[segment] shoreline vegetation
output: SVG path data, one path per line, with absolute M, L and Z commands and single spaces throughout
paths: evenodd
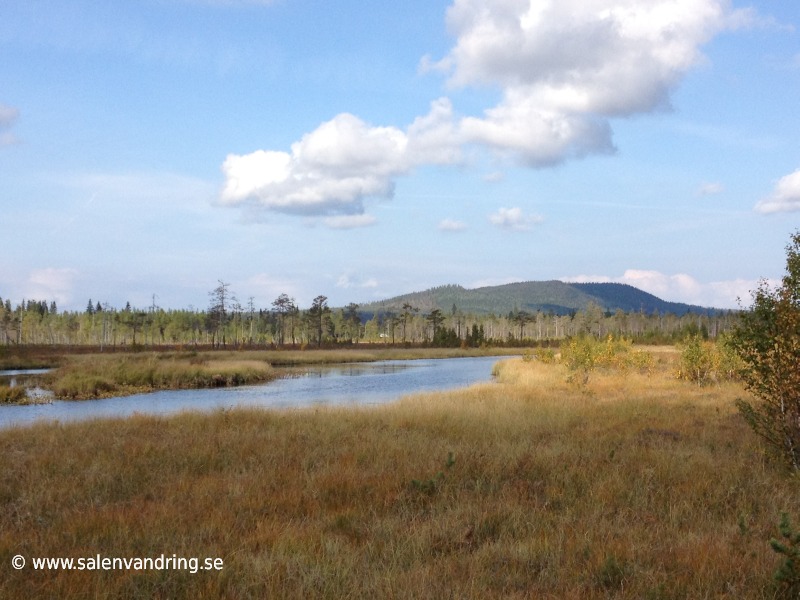
M 338 598 L 347 597 L 440 598 L 780 598 L 782 590 L 772 577 L 780 562 L 767 541 L 778 534 L 780 514 L 800 515 L 796 482 L 763 453 L 761 443 L 735 409 L 734 400 L 746 394 L 738 382 L 722 380 L 702 386 L 676 378 L 680 353 L 660 347 L 646 370 L 596 367 L 582 384 L 576 384 L 566 365 L 529 356 L 499 359 L 495 381 L 455 391 L 414 395 L 370 409 L 325 407 L 286 411 L 241 409 L 19 427 L 0 432 L 0 453 L 8 458 L 0 479 L 0 597 Z M 162 556 L 222 558 L 222 571 L 38 571 L 7 568 L 14 555 L 29 557 Z
M 88 400 L 171 389 L 194 389 L 248 385 L 268 382 L 285 375 L 291 367 L 426 358 L 446 358 L 518 354 L 521 350 L 495 349 L 397 348 L 380 348 L 367 350 L 267 350 L 237 351 L 231 350 L 138 352 L 134 353 L 64 353 L 34 356 L 7 357 L 6 364 L 16 368 L 47 364 L 57 365 L 54 370 L 41 378 L 41 386 L 54 394 L 56 400 Z M 32 402 L 20 387 L 0 386 L 0 404 L 27 403 Z
M 53 392 L 56 399 L 84 400 L 141 393 L 167 389 L 193 389 L 234 386 L 267 382 L 277 377 L 278 373 L 270 364 L 262 360 L 226 356 L 209 357 L 198 354 L 184 355 L 149 353 L 137 354 L 69 357 L 63 364 L 44 378 L 45 387 Z

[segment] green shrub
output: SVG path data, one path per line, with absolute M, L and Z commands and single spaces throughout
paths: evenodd
M 738 378 L 742 363 L 733 346 L 729 337 L 725 336 L 720 336 L 715 343 L 706 341 L 699 335 L 692 335 L 683 341 L 677 378 L 703 385 L 724 380 L 733 380 Z
M 651 373 L 654 366 L 654 359 L 650 353 L 638 350 L 632 350 L 632 342 L 624 337 L 616 337 L 609 335 L 602 341 L 587 336 L 570 339 L 561 349 L 561 360 L 571 372 L 570 381 L 584 384 L 588 383 L 589 375 L 595 368 L 600 368 L 623 372 L 633 369 L 645 373 Z
M 652 354 L 645 351 L 637 350 L 630 353 L 627 358 L 629 366 L 641 373 L 650 375 L 653 373 L 655 366 L 655 360 Z
M 585 385 L 588 381 L 590 372 L 594 369 L 598 353 L 598 343 L 595 339 L 588 337 L 578 337 L 570 340 L 566 345 L 562 345 L 561 354 L 561 360 L 567 367 L 571 373 L 569 381 Z
M 730 340 L 731 345 L 742 362 L 739 372 L 746 388 L 758 399 L 755 403 L 741 399 L 737 401 L 738 408 L 753 430 L 797 472 L 800 468 L 800 367 L 800 267 L 800 232 L 792 235 L 792 242 L 787 248 L 786 273 L 778 289 L 773 289 L 763 280 L 753 295 L 753 305 L 749 311 L 743 312 Z
M 551 364 L 555 363 L 556 359 L 555 353 L 552 349 L 548 348 L 537 348 L 534 352 L 534 357 L 539 361 L 545 364 Z
M 716 362 L 717 358 L 713 344 L 706 342 L 698 335 L 692 335 L 685 340 L 682 346 L 678 374 L 678 378 L 693 382 L 702 385 L 716 379 Z

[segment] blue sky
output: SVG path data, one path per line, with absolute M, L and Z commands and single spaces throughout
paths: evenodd
M 401 3 L 293 0 L 148 0 L 116 2 L 9 0 L 0 5 L 0 297 L 56 300 L 61 308 L 82 309 L 89 298 L 116 306 L 157 304 L 166 308 L 205 307 L 218 279 L 230 284 L 240 300 L 264 308 L 285 292 L 305 308 L 320 293 L 335 307 L 451 283 L 472 287 L 529 280 L 616 281 L 635 285 L 668 300 L 723 307 L 746 305 L 759 278 L 777 279 L 783 274 L 785 245 L 800 223 L 800 5 L 794 2 L 701 0 L 409 0 Z

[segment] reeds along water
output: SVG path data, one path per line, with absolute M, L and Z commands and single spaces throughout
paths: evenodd
M 229 386 L 265 382 L 280 376 L 277 369 L 287 366 L 328 364 L 414 358 L 444 358 L 501 354 L 503 350 L 401 349 L 377 349 L 371 352 L 341 350 L 319 351 L 226 351 L 72 355 L 61 358 L 61 366 L 50 375 L 48 386 L 59 399 L 87 399 L 127 394 L 158 389 L 178 389 Z
M 564 366 L 512 359 L 498 367 L 498 381 L 459 391 L 408 397 L 394 404 L 361 410 L 324 408 L 278 412 L 247 410 L 34 427 L 0 432 L 0 455 L 13 458 L 3 467 L 0 500 L 0 555 L 76 556 L 99 551 L 112 555 L 176 553 L 187 556 L 220 556 L 226 563 L 219 573 L 144 572 L 128 573 L 2 571 L 1 597 L 188 597 L 603 598 L 773 598 L 779 591 L 771 577 L 779 564 L 767 541 L 776 535 L 781 512 L 800 515 L 796 483 L 763 457 L 760 444 L 736 412 L 732 400 L 744 392 L 734 382 L 702 387 L 677 380 L 667 359 L 652 374 L 596 372 L 585 387 L 571 384 Z
M 26 401 L 27 395 L 24 387 L 18 386 L 12 386 L 0 384 L 0 404 L 11 404 Z
M 266 361 L 236 357 L 232 355 L 215 355 L 213 359 L 190 355 L 150 354 L 97 355 L 70 357 L 49 376 L 49 386 L 57 397 L 68 399 L 85 399 L 158 389 L 170 389 L 215 387 L 268 381 L 276 376 L 274 369 Z

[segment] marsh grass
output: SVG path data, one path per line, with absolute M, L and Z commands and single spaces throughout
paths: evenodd
M 16 386 L 0 385 L 0 405 L 5 404 L 17 404 L 24 403 L 27 399 L 27 394 L 25 388 L 20 386 Z
M 222 387 L 269 381 L 277 376 L 275 370 L 266 361 L 238 356 L 231 353 L 202 356 L 195 353 L 178 354 L 172 353 L 158 353 L 138 354 L 123 354 L 72 356 L 66 357 L 62 365 L 45 378 L 46 385 L 52 390 L 57 398 L 81 400 L 165 389 Z
M 247 410 L 27 427 L 0 432 L 0 454 L 6 461 L 0 480 L 0 597 L 261 598 L 774 598 L 779 591 L 772 577 L 780 562 L 769 547 L 781 513 L 800 514 L 796 483 L 762 457 L 759 443 L 732 406 L 741 389 L 730 383 L 701 388 L 675 380 L 667 361 L 655 374 L 599 372 L 581 389 L 568 383 L 566 367 L 512 359 L 499 364 L 496 382 L 453 392 L 409 396 L 394 404 L 363 410 L 328 408 L 274 412 Z M 12 571 L 11 556 L 93 556 L 97 553 L 109 556 L 204 556 L 224 558 L 222 572 L 58 572 Z
M 231 386 L 266 382 L 280 376 L 279 368 L 287 367 L 426 358 L 450 358 L 468 356 L 486 356 L 501 355 L 509 352 L 501 349 L 472 350 L 408 348 L 377 348 L 371 351 L 347 350 L 230 351 L 126 353 L 67 355 L 60 358 L 60 366 L 44 379 L 46 386 L 60 399 L 82 400 L 115 396 L 165 389 L 186 389 Z
M 274 366 L 296 366 L 318 364 L 338 364 L 354 362 L 371 362 L 385 360 L 437 359 L 467 357 L 519 355 L 523 350 L 508 348 L 472 348 L 462 349 L 456 348 L 384 347 L 376 345 L 370 349 L 345 349 L 250 351 L 239 352 L 236 354 L 255 357 L 261 360 L 265 360 Z

